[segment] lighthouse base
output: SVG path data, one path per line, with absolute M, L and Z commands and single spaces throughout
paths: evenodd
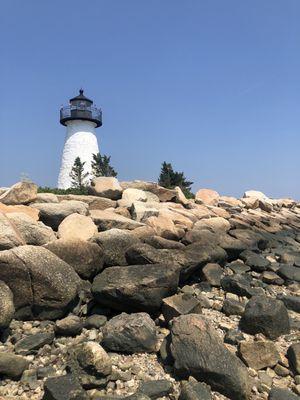
M 73 120 L 67 122 L 67 129 L 60 170 L 58 181 L 58 188 L 65 189 L 72 187 L 72 180 L 70 176 L 75 160 L 78 156 L 82 162 L 85 162 L 84 167 L 84 171 L 90 175 L 86 179 L 86 183 L 89 183 L 90 179 L 93 177 L 91 163 L 93 158 L 93 154 L 97 154 L 99 151 L 95 130 L 96 124 L 90 121 L 77 120 Z

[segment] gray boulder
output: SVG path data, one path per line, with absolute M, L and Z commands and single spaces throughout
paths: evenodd
M 19 182 L 15 184 L 2 194 L 0 196 L 0 202 L 4 204 L 9 205 L 27 204 L 35 200 L 37 195 L 37 185 L 31 182 L 27 182 Z
M 282 388 L 272 388 L 270 392 L 269 393 L 268 400 L 299 400 L 299 396 L 290 391 L 290 390 Z
M 92 292 L 98 304 L 122 311 L 131 312 L 139 311 L 156 312 L 161 308 L 163 298 L 171 295 L 175 293 L 177 289 L 179 277 L 179 272 L 178 268 L 163 264 L 152 264 L 150 265 L 139 265 L 123 267 L 111 267 L 106 269 L 95 278 L 92 287 Z
M 148 352 L 152 352 L 156 350 L 157 340 L 155 323 L 154 322 L 147 313 L 140 313 L 130 314 L 122 313 L 108 321 L 102 330 L 103 336 L 102 344 L 105 349 L 112 351 L 117 351 L 127 353 Z
M 172 355 L 174 359 L 174 367 L 176 372 L 179 376 L 184 378 L 191 375 L 195 378 L 208 384 L 215 390 L 234 400 L 247 400 L 249 393 L 249 388 L 248 384 L 249 380 L 247 369 L 239 359 L 226 348 L 216 332 L 206 319 L 199 315 L 193 314 L 188 314 L 174 319 L 171 332 L 172 342 L 170 347 Z
M 15 346 L 15 351 L 17 354 L 24 355 L 33 354 L 37 353 L 37 351 L 45 345 L 47 344 L 51 344 L 53 342 L 54 338 L 54 333 L 52 332 L 41 332 L 43 333 L 38 333 L 26 336 L 26 337 L 18 341 Z
M 181 384 L 181 389 L 180 393 L 179 400 L 212 400 L 212 396 L 211 391 L 209 386 L 201 382 L 194 381 L 190 380 L 191 381 L 182 381 Z
M 13 379 L 16 379 L 20 377 L 24 371 L 24 370 L 28 368 L 29 362 L 28 360 L 21 356 L 16 355 L 11 353 L 8 353 L 0 352 L 0 375 L 1 377 L 5 377 Z
M 17 227 L 14 227 L 10 221 L 7 217 L 7 216 L 0 212 L 0 251 L 2 250 L 6 250 L 25 244 L 24 240 L 16 228 Z
M 2 281 L 0 281 L 0 331 L 8 327 L 13 317 L 15 311 L 13 299 L 13 294 L 9 287 Z

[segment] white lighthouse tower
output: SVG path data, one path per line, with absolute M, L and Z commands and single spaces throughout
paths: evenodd
M 71 180 L 70 173 L 74 164 L 76 157 L 79 157 L 82 162 L 85 162 L 84 169 L 92 178 L 92 173 L 91 162 L 93 158 L 93 154 L 97 154 L 99 151 L 95 129 L 96 128 L 102 126 L 102 113 L 100 109 L 93 106 L 93 101 L 84 96 L 82 88 L 77 96 L 69 100 L 69 106 L 62 107 L 60 111 L 60 123 L 66 127 L 66 134 L 63 152 L 62 156 L 61 165 L 58 181 L 58 188 L 66 189 L 71 187 Z

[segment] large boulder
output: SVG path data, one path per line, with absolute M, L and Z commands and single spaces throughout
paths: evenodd
M 171 331 L 171 344 L 170 348 L 174 361 L 174 368 L 179 377 L 185 378 L 191 375 L 198 380 L 203 381 L 208 384 L 215 390 L 234 400 L 248 400 L 249 388 L 248 384 L 249 380 L 247 369 L 239 359 L 225 347 L 217 333 L 205 318 L 196 314 L 189 314 L 174 318 Z
M 13 294 L 9 287 L 2 281 L 0 281 L 0 331 L 8 327 L 13 317 L 15 311 L 13 299 Z
M 291 369 L 297 374 L 300 375 L 300 342 L 292 344 L 288 349 L 287 354 L 287 355 Z
M 58 195 L 58 199 L 60 202 L 64 200 L 75 200 L 83 202 L 87 204 L 89 208 L 89 210 L 103 210 L 109 208 L 115 208 L 116 206 L 116 201 L 107 198 L 89 195 L 80 195 L 69 194 L 65 195 Z
M 130 182 L 121 182 L 120 184 L 124 190 L 128 188 L 132 188 L 141 190 L 153 193 L 154 194 L 158 197 L 161 202 L 168 202 L 175 201 L 177 197 L 177 193 L 176 190 L 172 189 L 168 189 L 160 186 L 156 183 L 154 182 L 149 182 L 137 180 Z
M 217 205 L 220 198 L 220 197 L 219 193 L 213 190 L 209 189 L 201 189 L 197 191 L 195 197 L 196 202 L 200 202 L 200 204 L 203 203 L 207 205 L 215 206 Z
M 136 237 L 131 231 L 114 228 L 103 232 L 98 233 L 94 238 L 94 241 L 103 249 L 104 255 L 104 262 L 106 266 L 117 266 L 127 265 L 127 261 L 125 255 L 128 248 L 139 241 Z
M 157 340 L 155 324 L 154 322 L 147 313 L 142 312 L 140 313 L 129 314 L 123 313 L 114 317 L 108 321 L 102 330 L 103 336 L 102 345 L 107 349 L 111 351 L 117 351 L 127 353 L 148 352 L 152 352 L 156 350 Z
M 8 213 L 7 216 L 11 223 L 17 230 L 20 235 L 23 239 L 25 244 L 41 246 L 51 241 L 56 239 L 56 236 L 52 229 L 41 222 L 37 222 L 26 214 L 22 213 Z
M 171 217 L 160 214 L 157 216 L 152 216 L 146 219 L 146 224 L 153 228 L 158 236 L 160 236 L 167 239 L 173 240 L 177 240 L 181 239 L 184 235 L 185 231 L 181 228 L 176 226 Z
M 122 192 L 123 190 L 118 181 L 115 177 L 98 177 L 93 179 L 92 178 L 91 185 L 89 188 L 90 194 L 98 196 L 108 198 L 112 200 L 117 200 L 121 198 L 122 196 Z
M 254 198 L 260 200 L 267 200 L 268 198 L 263 192 L 255 190 L 249 190 L 244 193 L 243 198 Z
M 264 296 L 255 296 L 250 299 L 245 308 L 245 311 L 240 322 L 241 327 L 244 332 L 251 334 L 262 333 L 267 337 L 271 339 L 275 339 L 282 335 L 290 332 L 290 325 L 287 310 L 282 301 Z
M 87 215 L 88 211 L 88 206 L 86 203 L 74 200 L 69 201 L 63 201 L 59 203 L 35 203 L 31 205 L 40 211 L 40 220 L 55 230 L 57 230 L 61 222 L 69 215 L 76 213 L 83 215 Z
M 159 215 L 159 211 L 157 207 L 150 205 L 150 206 L 146 203 L 144 203 L 140 201 L 134 201 L 132 204 L 130 211 L 133 218 L 135 220 L 139 222 L 143 222 L 147 220 L 147 218 L 149 218 L 153 216 L 155 216 L 155 217 Z
M 42 247 L 26 245 L 9 250 L 0 252 L 0 280 L 4 281 L 11 290 L 14 297 L 14 304 L 17 310 L 23 308 L 30 309 L 33 314 L 42 318 L 55 318 L 63 314 L 70 304 L 76 297 L 80 279 L 72 267 L 70 266 L 48 250 Z
M 117 310 L 134 312 L 139 311 L 156 312 L 161 308 L 162 299 L 175 293 L 178 285 L 179 275 L 178 267 L 162 264 L 152 264 L 150 265 L 139 265 L 124 267 L 111 267 L 106 269 L 95 278 L 92 287 L 92 292 L 97 302 L 101 305 L 107 306 Z
M 27 205 L 6 205 L 2 203 L 0 203 L 0 212 L 6 215 L 12 213 L 22 213 L 27 215 L 36 221 L 40 220 L 39 219 L 39 210 Z
M 91 218 L 91 217 L 74 213 L 66 217 L 61 223 L 58 228 L 58 237 L 69 240 L 75 239 L 88 240 L 92 238 L 98 231 L 97 227 Z
M 175 317 L 182 315 L 194 313 L 195 314 L 201 314 L 202 310 L 201 303 L 198 299 L 191 294 L 187 293 L 180 293 L 163 299 L 162 313 L 166 322 L 168 323 L 170 321 Z
M 49 378 L 45 381 L 44 388 L 44 395 L 42 400 L 86 400 L 89 398 L 85 392 L 78 381 L 71 373 L 66 375 Z
M 54 333 L 52 332 L 38 332 L 40 333 L 33 334 L 26 336 L 20 340 L 15 344 L 15 352 L 18 354 L 23 355 L 36 354 L 38 350 L 47 344 L 51 345 L 54 339 Z
M 277 272 L 279 276 L 281 276 L 284 280 L 289 281 L 293 281 L 300 282 L 300 267 L 296 267 L 289 265 L 287 265 L 283 264 L 279 269 Z
M 0 196 L 0 203 L 7 204 L 5 205 L 10 205 L 27 204 L 35 200 L 37 195 L 37 185 L 31 182 L 27 182 L 19 182 L 15 184 Z
M 90 214 L 94 222 L 98 227 L 99 231 L 103 231 L 108 230 L 114 228 L 131 230 L 135 229 L 144 225 L 144 224 L 138 222 L 131 219 L 118 214 L 118 213 L 108 210 L 91 210 Z
M 212 400 L 212 396 L 211 391 L 209 386 L 201 382 L 197 382 L 196 380 L 191 380 L 187 381 L 182 381 L 181 384 L 181 391 L 180 393 L 179 400 Z
M 204 219 L 206 218 L 204 218 L 195 223 L 194 228 L 194 229 L 205 230 L 209 230 L 216 233 L 224 233 L 230 230 L 231 226 L 227 219 L 226 219 L 222 217 L 215 217 L 211 218 Z
M 3 379 L 3 377 L 14 379 L 18 379 L 21 376 L 25 369 L 27 369 L 29 365 L 29 361 L 25 358 L 11 353 L 0 352 L 0 375 Z
M 0 251 L 3 250 L 7 250 L 13 248 L 17 246 L 24 245 L 25 243 L 24 239 L 22 238 L 20 234 L 10 221 L 5 215 L 0 212 Z
M 72 266 L 79 276 L 83 279 L 91 279 L 103 269 L 103 265 L 104 257 L 103 250 L 96 243 L 92 243 L 77 239 L 68 240 L 62 239 L 57 240 L 53 241 L 44 246 L 46 248 L 70 265 Z
M 269 393 L 268 400 L 299 400 L 299 396 L 292 392 L 288 389 L 276 387 L 273 387 Z

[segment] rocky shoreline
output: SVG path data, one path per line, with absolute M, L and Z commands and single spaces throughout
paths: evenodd
M 220 195 L 214 190 L 200 189 L 194 199 L 186 199 L 180 188 L 166 189 L 152 182 L 118 182 L 116 178 L 97 178 L 92 181 L 89 195 L 57 195 L 50 193 L 37 193 L 37 186 L 28 182 L 21 182 L 0 191 L 0 399 L 41 400 L 111 400 L 119 398 L 147 400 L 151 399 L 194 400 L 295 400 L 300 398 L 300 204 L 290 199 L 270 199 L 261 192 L 249 191 L 240 199 Z

